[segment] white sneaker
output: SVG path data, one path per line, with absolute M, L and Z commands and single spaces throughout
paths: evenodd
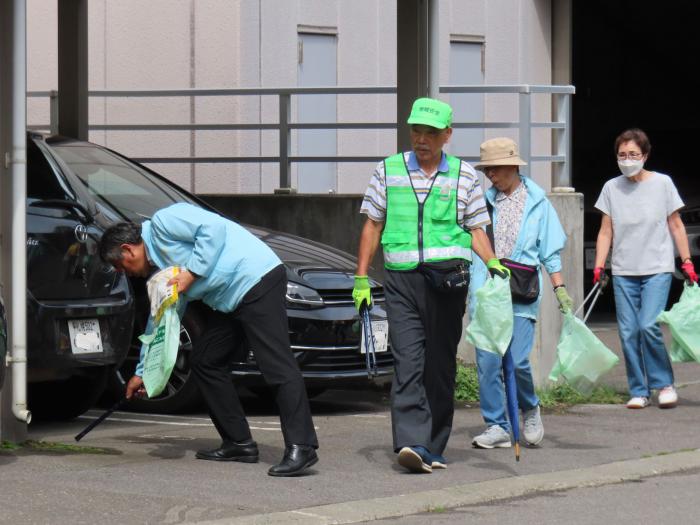
M 530 410 L 523 412 L 524 419 L 523 432 L 525 440 L 529 445 L 538 445 L 543 440 L 544 434 L 544 429 L 540 414 L 540 407 L 538 406 Z
M 489 449 L 498 448 L 507 448 L 511 447 L 511 441 L 510 436 L 503 428 L 498 425 L 491 425 L 481 434 L 475 437 L 472 442 L 472 445 L 477 448 Z
M 676 406 L 678 401 L 678 397 L 677 393 L 675 389 L 671 384 L 659 390 L 658 395 L 658 402 L 660 408 L 672 408 Z
M 647 407 L 649 404 L 649 399 L 646 397 L 637 396 L 630 398 L 626 405 L 628 409 L 641 409 Z

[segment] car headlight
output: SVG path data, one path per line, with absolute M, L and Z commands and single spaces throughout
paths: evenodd
M 295 307 L 308 307 L 306 308 L 320 307 L 324 306 L 323 300 L 317 292 L 311 288 L 290 282 L 287 285 L 286 299 L 288 306 Z

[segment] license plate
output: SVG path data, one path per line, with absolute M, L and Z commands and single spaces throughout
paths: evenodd
M 388 320 L 372 320 L 371 322 L 373 337 L 374 335 L 374 348 L 376 353 L 386 352 L 388 349 L 388 340 L 389 336 L 388 327 Z M 367 351 L 364 324 L 362 327 L 360 351 L 364 355 Z
M 103 349 L 99 321 L 96 319 L 79 319 L 75 320 L 68 320 L 68 326 L 70 339 L 73 353 L 76 354 L 101 353 Z

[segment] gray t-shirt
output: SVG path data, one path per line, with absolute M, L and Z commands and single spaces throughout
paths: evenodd
M 684 206 L 676 188 L 670 177 L 654 171 L 652 177 L 640 182 L 635 182 L 622 175 L 607 181 L 594 207 L 611 217 L 613 232 L 612 255 L 612 275 L 649 275 L 674 271 L 674 258 L 673 241 L 668 225 L 667 219 L 671 214 Z

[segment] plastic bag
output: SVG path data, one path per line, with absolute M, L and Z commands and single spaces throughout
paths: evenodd
M 557 381 L 563 377 L 567 383 L 580 392 L 586 394 L 590 393 L 600 377 L 609 371 L 619 362 L 619 358 L 599 340 L 581 319 L 569 312 L 564 314 L 564 319 L 561 333 L 557 349 L 556 361 L 549 375 L 550 381 Z
M 700 361 L 700 287 L 694 282 L 692 285 L 686 285 L 678 302 L 668 311 L 662 312 L 657 318 L 657 322 L 668 324 L 670 329 L 673 340 L 669 354 L 673 362 L 679 362 Z
M 139 340 L 148 346 L 144 359 L 143 373 L 142 377 L 147 394 L 151 398 L 160 394 L 166 386 L 176 362 L 180 337 L 180 321 L 176 308 L 178 296 L 176 286 L 166 284 L 179 271 L 177 267 L 170 267 L 155 274 L 147 283 L 148 296 L 151 303 L 151 313 L 154 319 L 155 328 L 152 333 L 139 336 Z
M 172 266 L 162 270 L 156 273 L 149 278 L 147 282 L 147 292 L 150 304 L 150 312 L 156 324 L 160 321 L 161 316 L 166 308 L 176 303 L 178 299 L 178 291 L 176 285 L 167 285 L 168 281 L 180 272 L 179 267 Z
M 679 344 L 675 339 L 672 339 L 670 348 L 669 349 L 669 355 L 672 362 L 695 362 L 696 360 L 693 354 L 686 351 L 684 347 Z
M 474 315 L 466 331 L 466 339 L 476 347 L 484 350 L 504 355 L 508 348 L 513 335 L 513 314 L 511 294 L 509 280 L 498 277 L 492 277 L 487 279 L 486 283 L 475 292 L 476 298 L 476 305 Z

